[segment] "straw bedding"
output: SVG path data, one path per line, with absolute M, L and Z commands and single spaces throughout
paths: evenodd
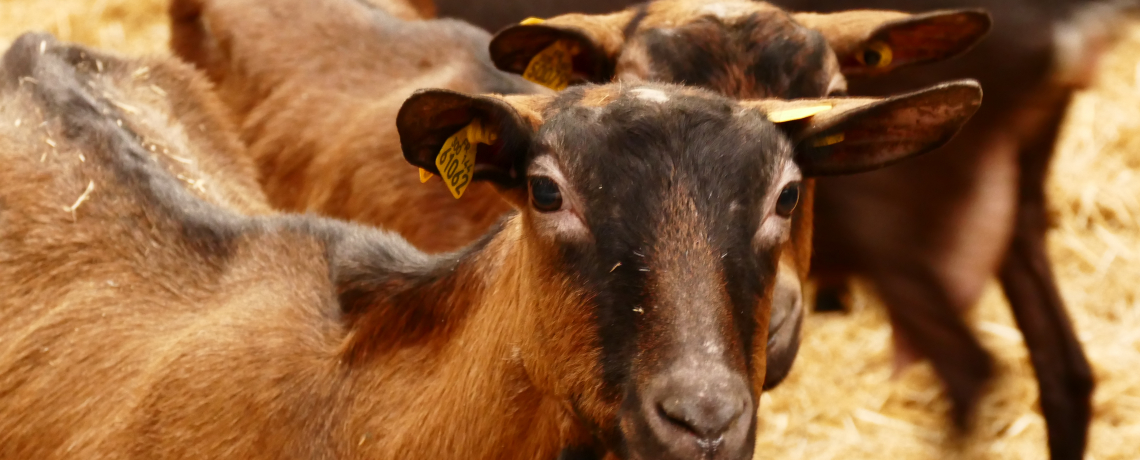
M 869 291 L 857 290 L 853 314 L 812 315 L 807 320 L 804 346 L 794 372 L 781 388 L 763 397 L 757 458 L 866 459 L 932 459 L 937 458 L 1016 459 L 1046 458 L 1044 424 L 1036 405 L 1037 391 L 1024 346 L 999 289 L 993 284 L 971 319 L 987 346 L 997 354 L 999 377 L 980 408 L 973 433 L 957 437 L 945 421 L 948 404 L 928 365 L 917 365 L 893 377 L 889 327 L 883 310 Z M 1079 96 L 1071 108 L 1049 187 L 1054 225 L 1049 244 L 1062 291 L 1091 360 L 1098 383 L 1088 459 L 1140 459 L 1140 307 L 1140 142 L 1140 24 L 1131 27 L 1123 40 L 1103 63 L 1095 87 Z M 169 33 L 165 15 L 165 0 L 0 0 L 0 49 L 26 30 L 46 30 L 64 39 L 130 54 L 165 53 Z

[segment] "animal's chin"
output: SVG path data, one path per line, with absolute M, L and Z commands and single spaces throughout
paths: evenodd
M 603 457 L 607 460 L 615 460 L 619 459 L 624 460 L 660 460 L 664 458 L 655 454 L 645 454 L 643 455 L 636 452 L 631 452 L 627 457 L 620 457 L 616 455 Z M 667 457 L 668 459 L 687 460 L 707 460 L 715 458 L 707 454 L 699 454 L 692 456 L 685 457 L 673 456 Z
M 618 449 L 607 447 L 604 453 L 600 454 L 593 451 L 575 451 L 571 456 L 569 451 L 564 451 L 559 460 L 661 460 L 665 459 L 672 460 L 706 460 L 717 459 L 750 460 L 752 455 L 741 455 L 735 458 L 728 456 L 705 452 L 688 454 L 666 453 L 654 448 L 643 449 L 638 447 L 634 442 L 623 449 Z
M 747 446 L 726 449 L 721 445 L 717 448 L 710 448 L 702 445 L 700 441 L 696 441 L 693 445 L 685 445 L 676 450 L 665 446 L 669 443 L 651 436 L 649 437 L 639 438 L 635 435 L 622 433 L 622 447 L 621 451 L 609 450 L 602 458 L 609 460 L 751 460 L 754 447 L 750 441 Z

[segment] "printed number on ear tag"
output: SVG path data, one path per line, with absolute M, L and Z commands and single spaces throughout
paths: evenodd
M 533 57 L 523 74 L 523 78 L 560 92 L 568 86 L 573 69 L 572 57 L 579 51 L 576 45 L 559 40 Z
M 477 149 L 477 145 L 481 143 L 490 145 L 495 142 L 497 135 L 483 126 L 477 118 L 468 125 L 446 140 L 435 162 L 443 181 L 457 200 L 462 196 L 472 179 Z
M 804 119 L 832 109 L 832 105 L 821 105 L 797 108 L 777 111 L 767 114 L 768 120 L 777 124 Z

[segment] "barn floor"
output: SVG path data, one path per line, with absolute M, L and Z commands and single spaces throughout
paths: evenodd
M 998 356 L 999 378 L 980 409 L 972 434 L 955 436 L 945 420 L 948 405 L 928 365 L 914 366 L 893 379 L 890 334 L 883 310 L 868 292 L 858 292 L 854 313 L 809 316 L 803 348 L 795 370 L 783 386 L 763 398 L 757 458 L 864 459 L 1046 459 L 1044 425 L 1036 405 L 1037 392 L 1024 346 L 1000 291 L 993 285 L 971 319 L 986 344 Z M 1140 307 L 1140 141 L 1140 25 L 1135 25 L 1104 63 L 1096 86 L 1078 97 L 1071 111 L 1049 189 L 1055 226 L 1049 242 L 1062 292 L 1093 364 L 1098 383 L 1088 459 L 1140 459 Z M 167 45 L 166 0 L 0 0 L 0 49 L 25 30 L 47 30 L 62 39 L 132 54 L 163 53 Z

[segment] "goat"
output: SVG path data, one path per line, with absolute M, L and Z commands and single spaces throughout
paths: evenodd
M 800 175 L 863 171 L 927 151 L 947 141 L 980 105 L 981 89 L 973 82 L 956 82 L 893 98 L 734 101 L 704 90 L 666 85 L 584 86 L 555 95 L 472 96 L 446 90 L 419 90 L 403 104 L 396 121 L 404 156 L 411 164 L 438 173 L 436 157 L 479 125 L 489 145 L 476 145 L 471 180 L 490 182 L 517 211 L 468 248 L 442 255 L 424 254 L 393 233 L 313 216 L 269 213 L 248 180 L 226 120 L 197 74 L 174 62 L 125 60 L 37 35 L 24 35 L 6 52 L 0 71 L 0 332 L 0 458 L 551 458 L 565 450 L 607 452 L 622 458 L 749 458 L 755 409 L 765 376 L 765 341 L 780 245 L 788 236 Z M 808 119 L 775 124 L 781 113 L 822 105 L 831 108 Z

